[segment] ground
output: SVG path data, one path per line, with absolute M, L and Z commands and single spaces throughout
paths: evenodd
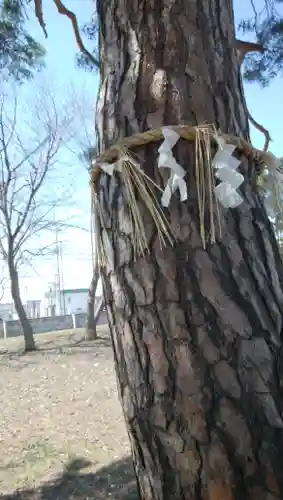
M 107 330 L 102 327 L 101 338 L 93 342 L 83 340 L 83 330 L 37 335 L 36 339 L 39 349 L 36 353 L 24 354 L 20 351 L 21 343 L 17 338 L 0 342 L 0 500 L 104 500 L 108 498 L 120 500 L 136 500 L 137 497 L 128 440 L 121 409 L 118 399 L 110 339 Z

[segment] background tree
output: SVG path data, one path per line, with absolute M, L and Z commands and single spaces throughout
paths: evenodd
M 246 500 L 283 498 L 282 456 L 283 452 L 282 389 L 282 346 L 283 270 L 274 234 L 255 184 L 255 162 L 242 157 L 241 170 L 246 179 L 241 191 L 244 202 L 237 208 L 229 211 L 221 208 L 222 236 L 204 251 L 199 231 L 194 145 L 181 140 L 175 149 L 176 159 L 186 166 L 186 181 L 189 188 L 189 200 L 184 204 L 175 196 L 165 214 L 176 234 L 174 245 L 161 248 L 153 223 L 136 192 L 149 243 L 150 253 L 135 260 L 130 238 L 132 227 L 126 198 L 119 175 L 100 175 L 97 186 L 98 198 L 103 220 L 102 235 L 108 241 L 107 260 L 102 272 L 121 398 L 131 441 L 140 499 L 237 499 Z M 212 0 L 208 2 L 179 0 L 147 2 L 111 0 L 98 2 L 101 60 L 101 84 L 97 113 L 98 146 L 100 152 L 122 137 L 163 125 L 212 123 L 226 133 L 249 139 L 248 123 L 236 51 L 234 20 L 231 2 Z M 155 167 L 158 144 L 150 144 L 135 149 L 144 170 L 156 183 L 166 182 L 165 175 Z
M 22 81 L 31 78 L 35 71 L 43 67 L 44 61 L 45 49 L 39 44 L 35 40 L 25 29 L 25 22 L 27 18 L 29 0 L 2 0 L 0 4 L 0 69 L 2 78 L 11 76 L 18 81 Z
M 1 233 L 0 248 L 0 254 L 7 267 L 9 275 L 11 294 L 21 325 L 24 337 L 26 351 L 33 350 L 35 346 L 32 329 L 21 300 L 19 278 L 19 267 L 33 259 L 43 256 L 51 250 L 49 246 L 44 243 L 44 237 L 50 232 L 57 228 L 61 221 L 54 221 L 54 208 L 62 203 L 62 199 L 56 193 L 52 194 L 53 189 L 56 178 L 55 172 L 59 153 L 69 139 L 68 132 L 69 125 L 72 120 L 69 114 L 64 109 L 59 113 L 52 98 L 51 94 L 41 94 L 37 88 L 38 93 L 36 102 L 33 107 L 23 108 L 18 101 L 16 96 L 12 101 L 10 96 L 2 92 L 0 99 L 0 229 Z
M 87 311 L 86 327 L 86 331 L 85 335 L 87 340 L 93 340 L 97 339 L 97 323 L 104 306 L 104 300 L 102 295 L 97 305 L 95 300 L 99 282 L 100 275 L 97 254 L 97 249 L 95 249 L 95 257 L 93 269 L 93 274 L 89 288 L 88 292 Z M 96 154 L 97 148 L 89 145 L 83 152 L 82 157 L 83 162 L 85 163 L 89 172 L 91 172 L 92 166 L 92 159 Z M 96 229 L 92 224 L 91 232 L 92 230 L 92 243 L 94 243 L 94 233 Z M 91 245 L 94 247 L 94 244 Z

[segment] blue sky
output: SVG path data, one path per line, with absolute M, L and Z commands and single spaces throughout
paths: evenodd
M 47 48 L 46 69 L 38 78 L 50 83 L 57 99 L 65 99 L 71 88 L 75 89 L 78 96 L 84 96 L 84 100 L 88 103 L 89 113 L 87 119 L 91 137 L 92 132 L 90 122 L 95 115 L 95 106 L 98 83 L 98 76 L 77 69 L 75 58 L 77 49 L 71 25 L 68 19 L 59 15 L 51 0 L 45 0 L 44 5 L 45 20 L 49 37 L 45 39 L 41 29 L 35 19 L 31 17 L 29 24 L 29 31 Z M 83 226 L 86 230 L 73 229 L 68 231 L 63 244 L 63 263 L 64 283 L 66 288 L 88 287 L 91 278 L 92 264 L 90 235 L 88 230 L 90 223 L 90 208 L 88 180 L 88 176 L 74 156 L 69 156 L 65 161 L 71 165 L 74 179 L 73 184 L 73 207 L 66 209 L 66 214 L 76 217 L 77 224 Z M 283 156 L 282 131 L 281 119 L 283 112 L 282 83 L 282 78 L 277 77 L 269 87 L 263 90 L 256 84 L 245 86 L 247 103 L 252 116 L 266 128 L 270 131 L 273 141 L 270 149 L 278 156 Z M 52 280 L 56 270 L 56 265 L 54 257 L 40 262 L 35 262 L 32 269 L 28 269 L 22 273 L 21 288 L 24 300 L 41 298 Z M 88 21 L 91 17 L 94 0 L 66 0 L 66 6 L 76 12 L 80 25 Z M 236 18 L 249 16 L 247 0 L 235 0 Z M 264 137 L 251 127 L 252 139 L 255 146 L 261 148 L 264 143 Z M 27 84 L 25 92 L 32 93 L 37 80 L 32 84 Z

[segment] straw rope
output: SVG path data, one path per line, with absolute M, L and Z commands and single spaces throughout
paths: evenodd
M 162 127 L 156 129 L 134 134 L 111 146 L 101 154 L 95 158 L 95 166 L 92 171 L 91 181 L 96 184 L 100 172 L 99 163 L 106 162 L 114 162 L 123 148 L 129 150 L 136 147 L 159 141 L 163 139 Z M 199 130 L 204 129 L 208 130 L 212 140 L 216 133 L 224 139 L 227 143 L 235 145 L 240 150 L 247 156 L 263 164 L 268 153 L 267 152 L 254 148 L 251 143 L 241 138 L 226 134 L 216 130 L 214 126 L 205 125 L 196 127 L 185 125 L 180 126 L 170 126 L 169 128 L 176 132 L 180 137 L 189 141 L 196 139 Z

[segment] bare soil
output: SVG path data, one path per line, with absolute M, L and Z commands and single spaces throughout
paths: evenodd
M 0 500 L 103 500 L 109 498 L 114 499 L 135 500 L 137 496 L 128 439 L 117 392 L 113 358 L 110 340 L 107 330 L 102 327 L 99 341 L 83 341 L 83 330 L 36 335 L 38 349 L 35 353 L 23 354 L 21 340 L 15 339 L 0 342 Z

